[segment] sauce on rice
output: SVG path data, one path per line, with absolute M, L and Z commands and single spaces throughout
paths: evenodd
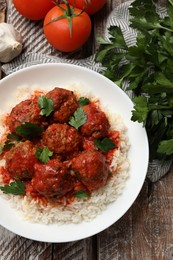
M 26 195 L 40 203 L 49 203 L 54 206 L 68 204 L 73 202 L 78 198 L 85 200 L 91 197 L 93 192 L 98 190 L 106 185 L 112 175 L 116 175 L 116 171 L 112 172 L 111 167 L 115 151 L 119 149 L 120 141 L 120 132 L 110 127 L 111 125 L 106 114 L 101 108 L 98 102 L 90 100 L 88 104 L 81 106 L 78 101 L 78 97 L 72 91 L 60 88 L 55 88 L 44 95 L 45 97 L 52 100 L 53 106 L 53 110 L 48 116 L 42 115 L 38 100 L 40 92 L 30 98 L 19 103 L 11 109 L 11 113 L 7 115 L 6 126 L 9 130 L 6 139 L 2 140 L 5 145 L 9 135 L 13 134 L 18 136 L 19 140 L 13 143 L 13 146 L 3 152 L 1 156 L 5 161 L 5 166 L 1 167 L 0 170 L 4 184 L 9 184 L 13 181 L 22 181 L 25 185 Z M 23 135 L 17 131 L 17 127 L 24 126 L 27 122 L 33 124 L 43 129 L 40 134 L 31 138 Z M 85 121 L 77 128 L 71 125 L 70 120 L 73 116 L 75 118 L 75 112 L 81 107 Z M 42 152 L 46 148 L 51 156 L 45 161 L 40 161 L 38 154 Z M 100 148 L 95 142 L 104 144 L 104 140 L 111 142 L 111 148 L 105 151 Z
M 112 111 L 104 108 L 95 97 L 80 86 L 73 84 L 70 86 L 66 86 L 65 89 L 74 92 L 75 98 L 85 97 L 89 98 L 93 109 L 102 115 L 100 121 L 96 115 L 93 126 L 90 120 L 88 126 L 81 131 L 82 125 L 77 130 L 77 135 L 71 135 L 72 145 L 73 149 L 66 151 L 67 146 L 63 143 L 69 144 L 69 139 L 65 136 L 57 140 L 61 149 L 57 150 L 56 146 L 49 136 L 54 136 L 51 127 L 44 138 L 42 137 L 49 126 L 53 124 L 58 124 L 67 125 L 72 127 L 66 117 L 66 122 L 58 122 L 57 119 L 62 117 L 62 113 L 53 113 L 45 119 L 45 114 L 40 120 L 36 121 L 44 130 L 38 138 L 29 139 L 23 138 L 22 143 L 30 141 L 33 147 L 29 153 L 32 155 L 32 150 L 37 148 L 41 149 L 51 144 L 50 148 L 54 150 L 53 154 L 46 163 L 41 163 L 37 157 L 34 165 L 34 173 L 28 178 L 27 172 L 20 174 L 20 162 L 18 177 L 25 177 L 22 181 L 25 185 L 26 194 L 21 196 L 7 195 L 0 190 L 0 195 L 7 199 L 22 215 L 24 219 L 33 222 L 48 224 L 53 223 L 65 224 L 66 223 L 79 223 L 83 221 L 90 221 L 102 212 L 111 203 L 117 199 L 125 187 L 126 181 L 129 176 L 129 166 L 128 155 L 129 145 L 127 133 L 127 129 L 121 117 Z M 16 97 L 19 103 L 26 99 L 36 100 L 41 95 L 45 96 L 47 93 L 38 87 L 33 88 L 19 88 Z M 11 149 L 2 153 L 0 159 L 0 186 L 13 182 L 15 175 L 11 175 L 6 167 L 6 159 Z M 3 146 L 10 132 L 9 127 L 9 120 L 10 114 L 1 114 L 0 124 L 1 130 L 1 143 Z M 94 143 L 94 139 L 102 140 L 105 138 L 111 139 L 116 148 L 105 152 L 99 150 Z M 73 103 L 73 111 L 72 116 L 74 116 L 74 106 L 76 109 L 76 103 L 73 98 L 69 98 L 70 94 L 67 99 L 67 113 L 65 115 L 69 114 L 69 103 Z M 55 168 L 58 168 L 62 174 L 58 174 Z M 92 113 L 88 112 L 90 118 L 92 119 Z M 93 158 L 96 158 L 96 164 L 93 163 Z M 30 113 L 30 119 L 35 113 Z M 19 146 L 19 151 L 25 149 Z M 30 145 L 26 145 L 26 147 L 30 150 Z M 83 167 L 82 161 L 87 164 Z M 12 108 L 16 107 L 16 101 Z M 13 150 L 11 154 L 16 154 Z M 15 147 L 19 145 L 16 142 Z M 52 193 L 50 187 L 53 187 Z M 13 156 L 9 157 L 10 161 Z M 86 167 L 87 171 L 83 171 Z M 81 105 L 78 104 L 78 109 Z

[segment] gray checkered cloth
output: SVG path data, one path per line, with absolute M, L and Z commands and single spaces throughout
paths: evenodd
M 95 55 L 91 56 L 85 59 L 78 60 L 70 59 L 65 58 L 67 57 L 62 57 L 61 53 L 56 50 L 49 45 L 46 40 L 43 34 L 42 27 L 42 22 L 31 22 L 25 18 L 20 15 L 15 9 L 11 1 L 8 8 L 7 23 L 13 24 L 16 29 L 20 32 L 23 39 L 24 46 L 22 54 L 15 59 L 11 62 L 3 65 L 2 69 L 6 75 L 14 72 L 20 69 L 28 67 L 37 64 L 48 63 L 70 63 L 86 67 L 100 73 L 103 69 L 100 64 L 95 62 Z M 109 40 L 108 28 L 112 25 L 116 25 L 121 27 L 124 37 L 128 46 L 135 44 L 136 40 L 136 32 L 129 27 L 129 15 L 128 8 L 132 1 L 128 1 L 120 5 L 113 10 L 107 19 L 105 34 L 105 38 Z M 158 180 L 168 172 L 171 166 L 172 161 L 167 161 L 163 163 L 157 160 L 150 163 L 148 168 L 147 177 L 150 181 L 154 182 Z M 124 90 L 131 99 L 134 93 L 125 90 L 127 86 L 125 83 Z M 165 9 L 160 7 L 159 11 L 161 15 L 165 16 Z

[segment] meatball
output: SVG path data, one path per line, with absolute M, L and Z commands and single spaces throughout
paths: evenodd
M 19 144 L 11 149 L 6 155 L 6 162 L 5 167 L 6 169 L 9 173 L 12 178 L 16 180 L 26 180 L 32 178 L 32 177 L 34 173 L 34 164 L 38 162 L 37 158 L 35 156 L 36 149 L 31 142 L 27 140 L 27 141 L 19 143 Z
M 83 109 L 86 115 L 87 119 L 86 123 L 85 124 L 81 126 L 80 130 L 82 135 L 87 136 L 91 136 L 94 138 L 103 138 L 107 135 L 110 125 L 108 120 L 104 112 L 100 110 L 93 104 L 91 104 L 84 106 Z
M 27 122 L 33 123 L 38 125 L 42 125 L 42 124 L 45 119 L 46 118 L 40 115 L 40 109 L 37 100 L 28 99 L 26 100 L 21 102 L 14 107 L 11 112 L 9 116 L 8 122 L 10 131 L 13 132 L 15 132 L 15 128 L 18 126 Z
M 43 135 L 43 143 L 53 152 L 59 154 L 64 154 L 77 151 L 79 149 L 81 141 L 81 137 L 75 128 L 72 127 L 66 124 L 62 124 L 54 123 L 47 128 Z
M 105 160 L 105 158 L 101 152 L 97 151 L 89 150 L 87 150 L 82 152 L 76 157 L 72 159 L 72 168 L 78 175 L 80 180 L 88 189 L 90 191 L 96 190 L 106 184 L 108 176 L 109 170 Z
M 33 177 L 31 182 L 33 189 L 42 195 L 46 197 L 54 197 L 52 196 L 60 197 L 64 195 L 68 192 L 72 190 L 74 185 L 73 182 L 73 178 L 70 174 L 70 172 L 68 168 L 63 162 L 59 161 L 59 159 L 54 159 L 50 160 L 45 164 L 38 163 L 34 165 L 35 171 L 34 177 Z
M 75 111 L 78 107 L 79 106 L 75 95 L 74 96 L 73 92 L 65 89 L 59 88 L 54 88 L 53 90 L 49 91 L 46 95 L 46 97 L 52 99 L 54 107 L 54 112 L 52 112 L 51 117 L 50 116 L 52 122 L 65 123 L 67 123 L 69 119 L 69 117 L 73 115 Z

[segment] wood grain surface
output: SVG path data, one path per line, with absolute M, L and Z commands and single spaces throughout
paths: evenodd
M 173 259 L 173 167 L 169 173 L 156 183 L 152 183 L 146 180 L 138 197 L 135 202 L 124 216 L 116 223 L 104 231 L 92 237 L 74 242 L 68 243 L 45 243 L 33 241 L 16 235 L 0 226 L 0 260 L 96 260 L 94 259 L 104 260 L 169 260 Z M 108 0 L 106 5 L 101 12 L 92 17 L 93 25 L 93 31 L 89 41 L 79 53 L 74 54 L 77 58 L 81 57 L 85 57 L 95 52 L 97 46 L 96 39 L 96 35 L 101 35 L 103 34 L 107 17 L 111 10 L 119 4 L 126 1 Z M 0 7 L 2 6 L 3 0 L 0 0 Z M 0 211 L 4 210 L 1 207 Z

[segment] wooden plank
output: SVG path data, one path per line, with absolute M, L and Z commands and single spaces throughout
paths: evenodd
M 95 249 L 96 247 L 94 243 L 95 239 L 94 237 L 90 237 L 90 238 L 85 239 L 74 242 L 68 243 L 58 244 L 54 244 L 53 253 L 53 259 L 60 260 L 79 259 L 89 260 L 96 259 L 95 257 L 96 257 L 95 253 L 96 253 Z
M 98 235 L 98 260 L 131 259 L 135 260 L 142 259 L 152 260 L 159 259 L 159 260 L 166 259 L 168 260 L 173 259 L 173 206 L 173 168 L 169 174 L 156 183 L 145 182 L 143 188 L 134 204 L 130 209 L 119 221 L 103 232 Z
M 27 259 L 33 260 L 37 259 L 38 260 L 51 260 L 52 258 L 52 246 L 51 244 L 38 242 L 27 239 L 24 238 L 14 234 L 5 229 L 1 227 L 0 230 L 0 259 L 3 260 L 29 260 Z

